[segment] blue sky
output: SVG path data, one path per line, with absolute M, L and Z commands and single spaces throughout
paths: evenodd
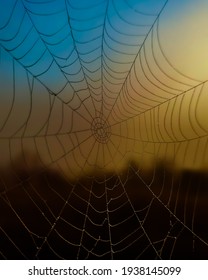
M 44 144 L 25 144 L 25 146 L 46 158 L 52 156 L 58 160 L 68 155 L 79 160 L 78 166 L 86 165 L 94 159 L 106 166 L 112 161 L 111 150 L 116 162 L 122 162 L 118 152 L 134 154 L 133 145 L 128 143 L 126 136 L 137 141 L 171 141 L 175 139 L 182 142 L 183 134 L 179 126 L 177 116 L 182 115 L 181 108 L 185 111 L 191 109 L 190 114 L 183 123 L 186 139 L 195 138 L 194 129 L 199 136 L 207 127 L 207 117 L 202 110 L 207 98 L 202 93 L 200 98 L 203 102 L 198 102 L 197 113 L 192 109 L 192 100 L 187 96 L 187 104 L 171 103 L 172 98 L 196 87 L 207 79 L 207 56 L 208 37 L 206 33 L 208 5 L 206 1 L 152 0 L 145 1 L 131 0 L 108 0 L 92 1 L 52 0 L 48 1 L 12 0 L 6 1 L 0 0 L 0 96 L 1 100 L 0 135 L 2 141 L 16 137 L 21 141 L 29 136 L 34 141 L 39 137 L 54 136 L 54 143 L 48 151 Z M 107 145 L 97 143 L 91 128 L 94 118 L 106 119 L 113 132 Z M 154 114 L 157 106 L 160 110 L 160 128 L 153 123 L 149 113 Z M 198 128 L 191 129 L 190 119 L 195 117 L 203 129 Z M 11 158 L 8 143 L 0 146 L 6 157 Z M 142 128 L 139 134 L 135 130 L 139 123 Z M 163 104 L 164 100 L 170 103 L 168 110 Z M 134 144 L 135 150 L 140 151 L 141 145 Z M 168 125 L 163 121 L 166 111 L 167 115 Z M 80 146 L 84 147 L 82 151 L 74 152 Z M 55 137 L 58 135 L 62 138 L 59 143 Z M 149 153 L 153 147 L 142 152 Z M 23 147 L 13 150 L 18 153 Z M 136 125 L 131 125 L 131 119 Z M 86 164 L 86 157 L 90 160 Z M 153 126 L 156 132 L 151 131 Z M 87 153 L 83 158 L 82 153 Z M 161 132 L 163 137 L 159 138 Z

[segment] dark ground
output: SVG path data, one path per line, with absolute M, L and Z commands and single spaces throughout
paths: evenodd
M 68 259 L 137 259 L 208 259 L 208 175 L 202 172 L 182 171 L 176 174 L 163 164 L 158 165 L 156 169 L 147 171 L 141 170 L 136 173 L 136 167 L 132 162 L 131 167 L 118 176 L 114 174 L 107 174 L 105 180 L 99 175 L 95 178 L 86 177 L 70 183 L 59 174 L 51 170 L 43 170 L 38 167 L 29 170 L 17 164 L 15 168 L 1 172 L 0 191 L 0 257 L 8 259 L 57 259 L 61 258 Z

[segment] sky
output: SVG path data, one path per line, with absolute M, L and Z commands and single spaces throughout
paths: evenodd
M 60 170 L 72 177 L 84 172 L 89 172 L 97 168 L 103 172 L 121 170 L 133 159 L 138 165 L 148 166 L 157 161 L 167 161 L 177 168 L 203 169 L 208 167 L 207 146 L 208 119 L 207 110 L 208 34 L 207 1 L 203 0 L 196 1 L 192 0 L 151 0 L 145 1 L 127 0 L 91 1 L 53 0 L 47 1 L 35 0 L 12 0 L 6 1 L 0 0 L 0 141 L 1 165 L 13 164 L 19 156 L 30 167 L 38 162 L 42 165 Z

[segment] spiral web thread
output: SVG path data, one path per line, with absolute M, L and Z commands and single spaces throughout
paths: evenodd
M 141 258 L 166 259 L 183 257 L 180 248 L 184 249 L 184 258 L 200 258 L 208 256 L 206 221 L 202 217 L 206 210 L 207 178 L 204 173 L 187 171 L 176 173 L 161 163 L 161 159 L 182 166 L 207 166 L 207 135 L 208 127 L 201 116 L 206 102 L 207 81 L 201 81 L 183 74 L 173 65 L 162 46 L 160 28 L 161 17 L 168 7 L 168 1 L 158 1 L 157 6 L 148 11 L 137 8 L 137 1 L 131 0 L 88 1 L 56 0 L 44 1 L 12 0 L 5 7 L 0 26 L 0 72 L 2 109 L 0 113 L 0 144 L 2 156 L 8 163 L 9 173 L 2 171 L 0 189 L 1 212 L 0 223 L 0 254 L 2 258 L 46 258 L 75 259 L 104 258 L 110 259 L 129 258 Z M 21 164 L 17 166 L 17 157 L 21 158 Z M 144 167 L 150 162 L 151 168 Z

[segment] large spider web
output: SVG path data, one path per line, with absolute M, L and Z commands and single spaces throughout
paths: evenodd
M 79 1 L 71 0 L 12 0 L 0 2 L 0 99 L 0 151 L 1 155 L 0 206 L 0 255 L 2 259 L 174 259 L 208 258 L 207 202 L 208 126 L 206 109 L 208 102 L 206 77 L 194 74 L 188 68 L 194 68 L 193 61 L 188 61 L 187 71 L 180 67 L 180 59 L 176 59 L 168 47 L 167 38 L 171 39 L 171 33 L 166 26 L 166 20 L 174 14 L 174 1 L 102 0 Z M 183 40 L 175 30 L 177 41 L 171 43 L 179 47 L 178 52 L 182 49 Z M 179 24 L 178 28 L 188 31 L 188 27 Z

